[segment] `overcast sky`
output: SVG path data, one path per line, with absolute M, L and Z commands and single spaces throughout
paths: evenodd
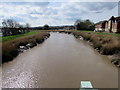
M 21 2 L 16 2 L 15 0 L 11 0 L 11 2 L 8 1 L 10 0 L 2 0 L 5 1 L 1 3 L 0 6 L 0 18 L 1 22 L 3 19 L 13 19 L 23 24 L 25 23 L 29 23 L 32 26 L 42 26 L 46 24 L 54 26 L 59 25 L 73 25 L 76 20 L 79 19 L 83 19 L 81 20 L 88 19 L 89 19 L 95 23 L 100 21 L 103 20 L 109 19 L 112 16 L 118 16 L 118 2 L 115 0 L 108 2 L 104 0 L 104 3 L 103 0 L 99 0 L 99 2 L 97 2 L 94 0 L 90 2 L 77 1 L 69 0 L 63 0 L 59 2 L 57 1 L 53 1 L 55 2 L 48 0 L 45 2 L 39 2 L 34 0 L 34 2 L 31 0 L 21 0 Z M 15 2 L 12 2 L 13 1 Z M 114 1 L 116 2 L 113 2 Z

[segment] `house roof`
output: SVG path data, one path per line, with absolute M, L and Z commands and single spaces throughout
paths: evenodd
M 108 20 L 112 20 L 116 18 L 113 16 Z
M 95 24 L 95 25 L 107 22 L 107 20 L 103 20 L 105 21 L 101 21 Z
M 120 21 L 120 16 L 118 17 L 114 18 L 118 21 Z
M 113 16 L 108 20 L 115 20 L 119 21 L 120 19 L 120 15 L 119 17 L 115 17 Z
M 110 20 L 117 20 L 118 23 L 120 20 L 120 16 L 116 17 L 112 16 L 108 21 L 107 20 L 101 21 L 95 24 L 95 25 L 103 23 L 108 22 Z

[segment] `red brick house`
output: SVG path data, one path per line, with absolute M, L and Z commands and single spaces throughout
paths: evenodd
M 111 19 L 112 23 L 111 32 L 119 32 L 120 34 L 120 17 L 118 17 L 114 18 L 112 21 Z
M 107 21 L 102 21 L 98 23 L 95 25 L 95 30 L 97 31 L 101 31 L 99 30 L 109 32 L 120 33 L 120 15 L 119 17 L 115 17 L 113 16 Z
M 105 26 L 107 21 L 105 20 L 106 21 L 101 21 L 95 24 L 95 31 L 101 31 L 99 32 L 104 31 L 105 31 Z

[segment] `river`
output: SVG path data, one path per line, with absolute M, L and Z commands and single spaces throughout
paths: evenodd
M 6 63 L 2 65 L 2 87 L 5 88 L 79 88 L 80 86 L 80 82 L 86 80 L 87 80 L 91 81 L 94 88 L 117 88 L 118 86 L 118 69 L 110 63 L 110 60 L 105 56 L 101 55 L 88 44 L 88 42 L 83 41 L 79 39 L 74 38 L 74 36 L 72 35 L 63 34 L 59 33 L 51 33 L 51 36 L 44 43 L 40 44 L 33 48 L 28 50 L 23 53 L 19 54 L 13 61 Z

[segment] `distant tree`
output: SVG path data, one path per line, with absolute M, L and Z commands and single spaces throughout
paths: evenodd
M 78 30 L 82 29 L 80 27 L 80 23 L 79 23 L 75 26 L 77 30 Z
M 31 25 L 27 23 L 25 24 L 26 32 L 27 32 L 31 31 L 29 30 L 30 26 Z
M 87 18 L 84 22 L 86 25 L 86 29 L 89 30 L 94 30 L 94 23 L 88 19 Z
M 44 30 L 49 30 L 49 25 L 45 24 L 44 26 Z
M 75 26 L 81 22 L 83 21 L 81 19 L 77 19 L 74 24 L 74 26 Z
M 15 28 L 13 27 L 17 25 L 13 25 L 17 23 L 10 19 L 6 19 L 8 20 L 3 20 L 2 25 L 2 30 L 3 36 L 5 36 L 12 35 L 16 33 L 17 32 L 10 28 Z
M 2 27 L 9 28 L 19 28 L 19 23 L 18 23 L 15 21 L 11 19 L 7 19 L 7 20 L 4 19 L 2 23 Z
M 25 25 L 26 28 L 29 28 L 30 26 L 29 22 L 28 24 L 27 22 Z
M 89 20 L 90 19 L 85 19 L 87 20 L 76 20 L 74 25 L 77 30 L 94 30 L 94 23 Z
M 1 27 L 3 36 L 15 35 L 20 34 L 27 32 L 28 32 L 28 29 L 30 25 L 28 23 L 25 25 L 24 26 L 26 27 L 23 27 L 23 25 L 21 25 L 17 22 L 11 19 L 4 19 L 2 23 L 2 29 Z

